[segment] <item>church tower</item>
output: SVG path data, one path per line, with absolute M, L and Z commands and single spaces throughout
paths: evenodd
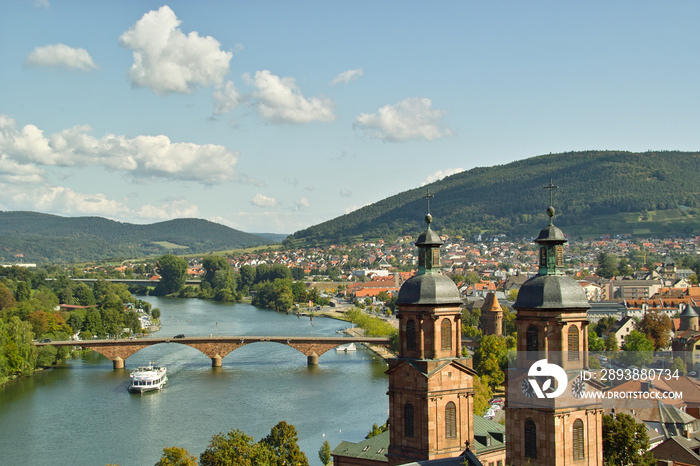
M 491 335 L 502 336 L 503 316 L 503 310 L 494 292 L 489 292 L 487 295 L 481 308 L 481 323 L 483 335 Z
M 553 224 L 554 208 L 550 206 L 547 210 L 550 221 L 535 241 L 539 246 L 539 270 L 537 275 L 524 283 L 520 290 L 515 304 L 517 333 L 517 356 L 507 375 L 506 439 L 506 464 L 539 466 L 602 465 L 602 406 L 600 400 L 584 397 L 584 391 L 593 389 L 595 382 L 584 380 L 581 371 L 588 368 L 588 326 L 587 311 L 590 307 L 583 289 L 574 279 L 563 273 L 563 244 L 567 241 L 562 231 Z M 550 181 L 549 190 L 555 188 Z
M 415 242 L 418 249 L 418 274 L 405 282 L 400 289 L 397 302 L 399 326 L 399 346 L 398 357 L 389 361 L 388 377 L 389 381 L 389 406 L 390 442 L 387 454 L 390 466 L 416 461 L 460 456 L 474 442 L 473 415 L 473 371 L 469 360 L 461 357 L 461 299 L 459 291 L 453 281 L 439 272 L 441 239 L 431 228 L 432 217 L 428 212 L 426 216 L 427 228 Z

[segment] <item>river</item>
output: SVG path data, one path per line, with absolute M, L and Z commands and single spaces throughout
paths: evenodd
M 325 439 L 334 448 L 341 440 L 361 441 L 374 423 L 382 425 L 388 418 L 386 363 L 360 345 L 356 353 L 329 351 L 320 357 L 318 366 L 307 366 L 306 356 L 291 347 L 274 343 L 253 343 L 240 348 L 224 357 L 221 368 L 211 368 L 211 359 L 193 348 L 173 343 L 151 346 L 127 358 L 124 370 L 113 370 L 111 360 L 92 352 L 30 377 L 13 381 L 0 388 L 0 463 L 4 465 L 96 465 L 117 464 L 123 466 L 155 465 L 165 447 L 178 446 L 199 457 L 214 434 L 238 428 L 256 440 L 266 436 L 276 423 L 283 420 L 294 425 L 299 433 L 299 444 L 312 465 L 319 466 L 318 451 Z M 337 336 L 336 331 L 347 326 L 346 322 L 325 318 L 296 317 L 244 304 L 226 304 L 203 300 L 144 297 L 161 311 L 162 328 L 157 336 L 171 336 L 182 333 L 188 336 L 217 335 L 248 335 Z M 169 383 L 163 391 L 136 395 L 127 391 L 130 370 L 149 361 L 168 367 Z

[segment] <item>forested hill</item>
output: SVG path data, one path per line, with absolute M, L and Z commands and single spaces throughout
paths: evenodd
M 124 223 L 97 217 L 64 217 L 33 212 L 9 211 L 0 213 L 0 262 L 5 263 L 15 262 L 64 263 L 99 260 L 117 257 L 132 258 L 171 252 L 179 254 L 202 253 L 269 244 L 270 240 L 201 219 L 178 219 L 146 225 Z
M 589 237 L 604 234 L 623 234 L 664 236 L 698 234 L 700 230 L 699 210 L 700 204 L 700 152 L 654 152 L 636 153 L 617 151 L 587 151 L 543 155 L 498 166 L 474 169 L 456 174 L 423 187 L 401 193 L 340 217 L 295 233 L 286 240 L 289 247 L 382 238 L 389 239 L 403 235 L 415 236 L 425 228 L 426 202 L 424 198 L 427 188 L 434 196 L 429 204 L 434 218 L 433 229 L 442 233 L 471 237 L 476 234 L 505 234 L 511 237 L 534 237 L 547 224 L 546 209 L 549 204 L 549 191 L 542 188 L 552 180 L 559 188 L 554 191 L 555 223 L 571 237 Z

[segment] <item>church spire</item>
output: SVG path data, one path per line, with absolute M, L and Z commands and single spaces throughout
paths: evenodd
M 553 224 L 553 219 L 556 211 L 552 205 L 553 201 L 553 190 L 559 188 L 550 180 L 549 184 L 542 188 L 550 190 L 550 205 L 547 209 L 547 214 L 549 217 L 549 225 L 540 231 L 539 237 L 534 241 L 539 244 L 539 266 L 538 275 L 563 275 L 563 244 L 567 241 L 562 231 Z
M 433 218 L 430 212 L 430 200 L 433 196 L 428 190 L 424 198 L 427 202 L 427 213 L 425 217 L 427 228 L 418 238 L 415 243 L 418 250 L 418 275 L 432 274 L 438 272 L 440 265 L 440 247 L 443 243 L 438 234 L 431 229 L 431 225 Z

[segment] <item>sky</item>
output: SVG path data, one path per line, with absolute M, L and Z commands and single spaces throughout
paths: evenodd
M 582 150 L 700 150 L 700 2 L 692 1 L 434 1 L 170 1 L 4 0 L 0 17 L 0 211 L 27 210 L 65 216 L 98 216 L 131 223 L 152 223 L 177 218 L 201 218 L 251 233 L 291 233 L 464 170 L 503 164 L 543 154 Z

